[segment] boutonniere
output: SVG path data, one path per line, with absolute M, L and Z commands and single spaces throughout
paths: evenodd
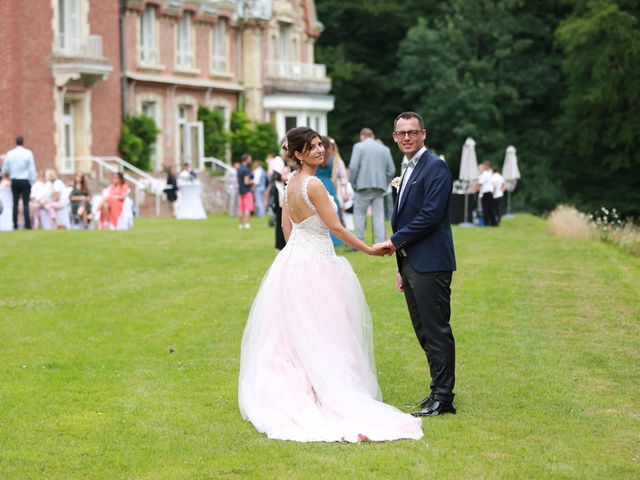
M 397 190 L 398 190 L 401 184 L 401 177 L 397 176 L 399 177 L 395 177 L 390 183 L 391 186 Z

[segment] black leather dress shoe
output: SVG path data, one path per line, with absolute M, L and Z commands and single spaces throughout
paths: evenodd
M 422 409 L 421 410 L 426 408 L 432 404 L 435 400 L 432 395 L 430 395 L 426 397 L 418 404 L 418 408 Z
M 424 409 L 431 404 L 434 400 L 434 398 L 430 395 L 420 400 L 422 401 L 415 403 L 417 404 L 409 405 L 405 405 L 404 408 L 407 409 L 420 409 L 420 410 Z
M 432 402 L 428 404 L 423 408 L 419 411 L 413 412 L 410 414 L 416 417 L 439 416 L 447 413 L 456 414 L 457 410 L 453 402 L 446 402 L 432 399 Z

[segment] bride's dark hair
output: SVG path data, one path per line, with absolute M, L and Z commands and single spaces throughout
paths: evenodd
M 321 138 L 320 134 L 308 127 L 297 127 L 289 130 L 286 134 L 286 139 L 282 147 L 284 151 L 284 157 L 295 163 L 299 168 L 302 163 L 295 155 L 295 152 L 299 152 L 303 155 L 310 149 L 312 140 L 316 137 Z

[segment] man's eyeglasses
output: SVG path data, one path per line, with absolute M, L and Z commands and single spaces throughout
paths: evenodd
M 408 136 L 411 139 L 416 139 L 421 132 L 421 130 L 409 130 L 405 131 L 394 131 L 393 133 L 395 137 L 401 140 Z

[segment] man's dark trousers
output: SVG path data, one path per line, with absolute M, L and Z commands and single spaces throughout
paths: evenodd
M 401 267 L 404 286 L 404 293 L 416 335 L 427 357 L 431 376 L 430 394 L 437 400 L 449 402 L 453 401 L 453 390 L 455 382 L 455 343 L 450 324 L 450 288 L 453 271 L 419 273 L 414 270 L 406 258 Z
M 13 217 L 14 229 L 18 230 L 18 204 L 19 198 L 22 198 L 23 206 L 23 211 L 26 229 L 31 229 L 29 202 L 31 187 L 29 180 L 23 179 L 11 179 L 11 186 L 13 197 Z
M 496 221 L 494 215 L 493 196 L 492 192 L 482 193 L 481 204 L 482 204 L 483 220 L 484 226 L 497 226 Z

